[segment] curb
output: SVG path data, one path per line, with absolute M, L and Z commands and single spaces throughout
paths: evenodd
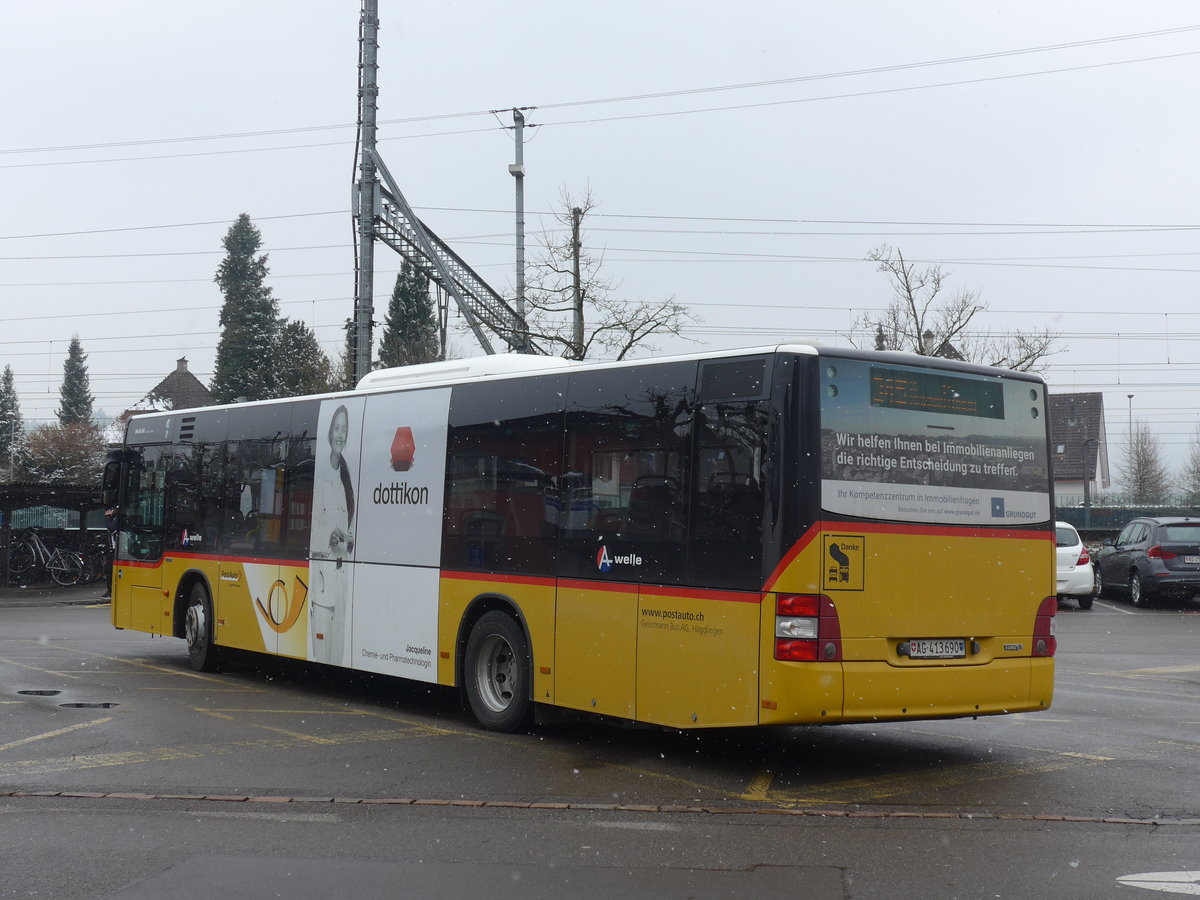
M 764 815 L 815 819 L 928 820 L 1050 822 L 1159 827 L 1173 826 L 1200 827 L 1200 818 L 1137 818 L 1121 816 L 1079 816 L 1025 813 L 1021 814 L 991 813 L 807 809 L 772 807 L 736 807 L 554 802 L 544 801 L 499 801 L 428 798 L 351 798 L 330 796 L 298 797 L 255 795 L 159 794 L 134 792 L 41 791 L 0 791 L 0 797 L 157 801 L 180 800 L 223 803 L 308 804 L 338 804 L 372 806 L 420 806 L 600 812 L 618 812 L 725 815 Z

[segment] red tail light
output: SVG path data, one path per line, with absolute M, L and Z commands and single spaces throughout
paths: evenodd
M 779 595 L 777 599 L 774 659 L 786 661 L 842 661 L 842 648 L 839 619 L 833 602 L 825 595 Z
M 1165 550 L 1160 545 L 1155 545 L 1146 551 L 1147 558 L 1153 558 L 1166 560 L 1176 558 L 1177 554 L 1173 552 Z
M 1055 617 L 1058 605 L 1056 596 L 1051 596 L 1044 599 L 1041 604 L 1036 617 L 1033 633 L 1032 656 L 1037 657 L 1052 657 L 1056 655 L 1057 644 L 1055 634 Z
M 1085 547 L 1081 552 L 1078 560 L 1075 566 L 1082 566 L 1090 564 L 1090 558 L 1087 550 Z

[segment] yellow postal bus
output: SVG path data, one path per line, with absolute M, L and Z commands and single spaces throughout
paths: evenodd
M 575 364 L 552 358 L 500 356 L 378 371 L 346 393 L 139 415 L 105 469 L 106 490 L 121 508 L 111 620 L 119 628 L 185 638 L 194 667 L 212 671 L 228 649 L 265 653 L 461 688 L 481 726 L 515 730 L 539 710 L 554 707 L 679 728 L 858 722 L 986 715 L 1046 709 L 1053 692 L 1054 541 L 1044 381 L 1036 376 L 923 357 L 795 345 L 635 362 Z

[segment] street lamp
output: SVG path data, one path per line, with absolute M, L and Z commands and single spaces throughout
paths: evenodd
M 1135 394 L 1127 394 L 1129 415 L 1128 422 L 1128 442 L 1127 457 L 1132 465 L 1134 449 L 1134 441 L 1132 421 L 1132 400 Z M 1132 502 L 1132 490 L 1129 501 Z M 1128 485 L 1126 487 L 1133 487 Z

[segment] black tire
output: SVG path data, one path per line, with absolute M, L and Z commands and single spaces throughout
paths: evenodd
M 1079 609 L 1084 610 L 1091 610 L 1093 603 L 1093 595 L 1079 595 L 1077 598 Z
M 471 711 L 480 725 L 485 729 L 502 732 L 514 732 L 524 725 L 532 712 L 531 691 L 531 666 L 527 640 L 522 629 L 512 617 L 500 611 L 492 611 L 483 615 L 471 630 L 465 650 L 464 685 Z
M 73 552 L 60 550 L 54 553 L 47 564 L 47 568 L 53 580 L 61 586 L 67 586 L 79 584 L 84 574 L 84 565 L 81 557 Z
M 198 581 L 191 588 L 185 613 L 184 634 L 187 643 L 191 665 L 195 670 L 203 672 L 213 672 L 218 670 L 220 665 L 220 654 L 214 638 L 214 620 L 211 600 L 204 584 Z
M 11 547 L 9 563 L 9 571 L 14 576 L 24 576 L 30 573 L 36 564 L 36 554 L 32 547 L 29 543 L 22 542 L 15 544 Z
M 1151 599 L 1148 593 L 1145 589 L 1141 577 L 1135 568 L 1130 574 L 1129 591 L 1130 601 L 1134 607 L 1143 609 L 1151 607 Z
M 1092 596 L 1093 599 L 1099 598 L 1103 596 L 1106 589 L 1099 566 L 1093 566 L 1094 578 L 1094 582 Z

